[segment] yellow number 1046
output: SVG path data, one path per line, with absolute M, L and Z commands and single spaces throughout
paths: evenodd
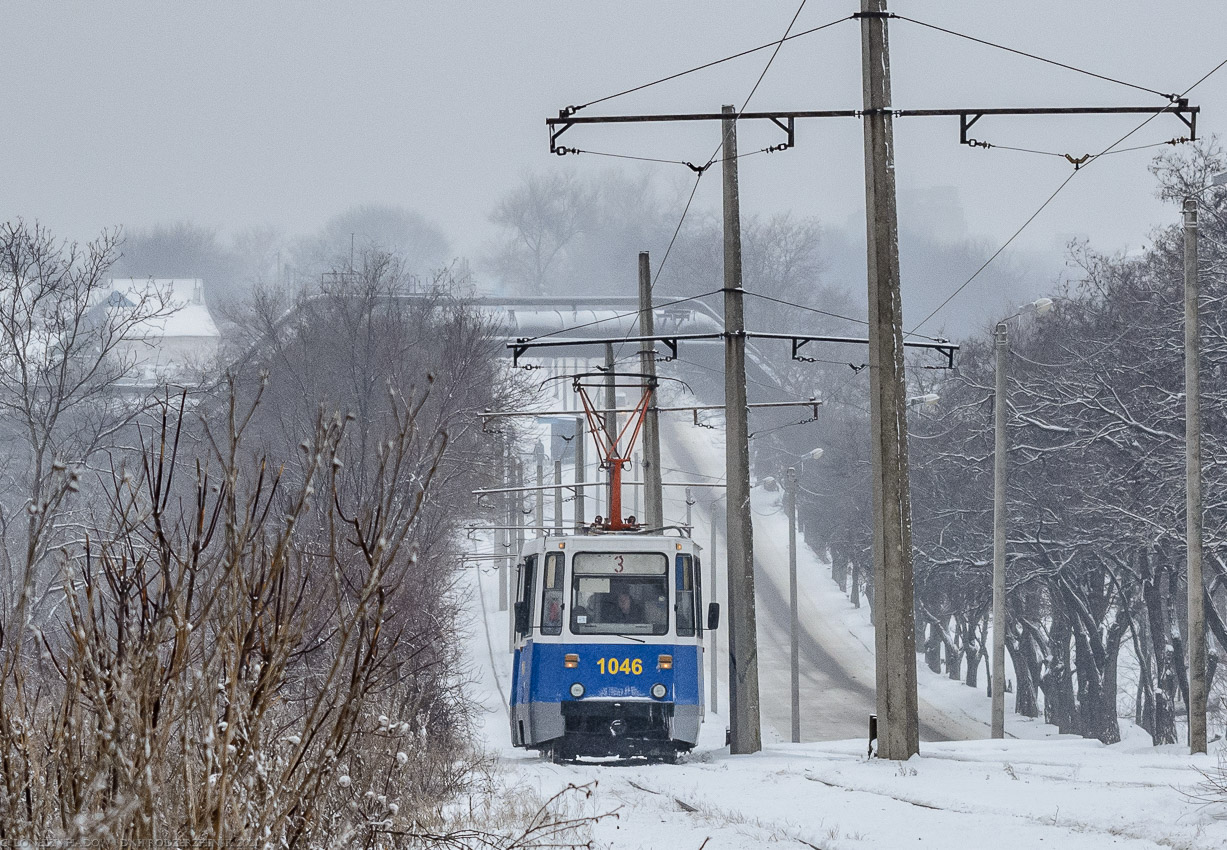
M 641 675 L 643 671 L 642 659 L 617 659 L 612 657 L 607 659 L 603 658 L 598 658 L 598 665 L 602 674 L 611 675 L 621 673 Z

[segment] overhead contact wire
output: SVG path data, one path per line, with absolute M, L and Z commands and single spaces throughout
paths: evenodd
M 570 111 L 576 111 L 629 94 L 703 70 L 764 50 L 773 46 L 777 48 L 784 42 L 815 33 L 851 19 L 850 15 L 832 22 L 794 34 L 786 34 L 784 38 L 771 42 L 716 60 L 613 94 L 579 105 L 570 107 Z
M 956 297 L 1008 248 L 1073 179 L 1081 170 L 1076 170 L 1071 173 L 1025 222 L 981 266 L 948 297 L 910 331 L 905 333 L 905 337 L 913 335 Z M 1138 125 L 1092 158 L 1091 162 L 1098 158 L 1113 152 L 1126 152 L 1114 150 L 1121 144 L 1161 115 L 1169 111 L 1183 98 L 1227 64 L 1225 58 L 1194 83 L 1164 106 L 1158 109 Z
M 1027 58 L 1075 72 L 1087 76 L 1173 100 L 1183 96 L 1166 93 L 1116 78 L 1100 74 L 1065 63 L 993 42 L 922 21 L 893 13 L 892 18 L 912 23 L 950 35 Z
M 704 166 L 696 169 L 697 175 L 689 197 L 683 210 L 663 257 L 649 283 L 649 296 L 653 291 L 665 266 L 692 204 L 699 185 L 705 173 L 717 159 L 725 144 L 725 138 L 723 134 L 721 140 Z M 774 43 L 775 48 L 751 90 L 737 114 L 737 118 L 744 112 L 775 60 L 784 42 L 788 40 L 792 29 L 808 1 L 802 0 L 786 30 L 784 37 Z M 631 336 L 638 321 L 637 313 L 623 341 Z M 851 18 L 849 16 L 813 30 L 824 28 Z
M 526 338 L 522 341 L 530 342 L 581 329 L 632 316 L 638 316 L 638 310 L 616 314 L 612 316 L 549 332 Z M 718 294 L 724 290 L 717 289 L 706 293 L 679 298 L 656 306 L 663 308 L 701 299 Z

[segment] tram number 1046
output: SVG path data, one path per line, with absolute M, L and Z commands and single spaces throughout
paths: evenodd
M 643 673 L 642 659 L 620 659 L 612 658 L 598 658 L 597 663 L 601 673 L 605 675 L 614 675 L 620 673 L 638 675 Z

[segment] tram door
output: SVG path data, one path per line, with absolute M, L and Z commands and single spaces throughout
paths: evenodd
M 538 558 L 538 554 L 530 554 L 525 557 L 518 567 L 516 581 L 516 592 L 512 616 L 512 651 L 519 652 L 532 638 L 532 626 L 533 620 Z
M 705 648 L 703 638 L 701 570 L 701 563 L 698 555 L 678 554 L 675 561 L 676 631 L 678 638 L 695 638 L 695 644 L 698 692 L 697 699 L 700 709 L 700 717 L 705 716 L 704 661 Z
M 526 739 L 526 733 L 530 733 L 528 705 L 531 701 L 532 633 L 532 621 L 535 581 L 537 570 L 538 554 L 530 554 L 518 565 L 511 621 L 511 645 L 514 655 L 512 672 L 510 717 L 513 744 L 521 746 L 533 743 Z

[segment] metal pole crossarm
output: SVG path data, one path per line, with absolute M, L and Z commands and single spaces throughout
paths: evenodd
M 789 340 L 792 344 L 792 359 L 807 363 L 807 358 L 798 356 L 799 348 L 810 342 L 869 345 L 869 340 L 865 338 L 749 331 L 743 331 L 740 335 L 747 338 Z M 605 345 L 609 339 L 598 338 L 560 339 L 553 338 L 538 340 L 523 337 L 506 345 L 513 353 L 513 367 L 518 365 L 519 358 L 531 349 L 538 348 Z M 668 347 L 671 359 L 676 359 L 680 341 L 723 340 L 727 334 L 723 332 L 699 333 L 625 337 L 619 341 L 626 343 L 662 342 Z M 931 342 L 905 341 L 904 347 L 934 350 L 946 356 L 948 368 L 953 368 L 954 355 L 960 345 L 941 340 Z
M 507 530 L 510 528 L 556 532 L 557 528 L 553 525 L 543 526 L 538 530 L 531 526 L 473 526 L 464 526 L 465 531 L 471 534 L 477 532 Z M 693 530 L 692 526 L 681 523 L 669 523 L 659 526 L 655 529 L 683 529 L 689 531 Z M 504 558 L 506 555 L 490 554 L 469 556 L 460 556 L 461 558 L 468 557 L 473 557 L 485 559 Z M 575 523 L 570 527 L 590 529 L 589 523 Z M 654 530 L 646 527 L 638 531 L 651 531 Z
M 506 347 L 513 351 L 513 366 L 518 366 L 519 359 L 531 348 L 588 346 L 605 345 L 612 341 L 608 338 L 548 339 L 539 341 L 529 338 L 519 338 L 514 342 L 507 343 Z M 676 358 L 679 340 L 717 340 L 723 338 L 723 334 L 718 332 L 702 333 L 619 337 L 617 342 L 629 344 L 648 342 L 662 342 L 671 350 L 671 358 Z
M 561 109 L 558 117 L 546 119 L 550 137 L 550 152 L 560 156 L 583 151 L 558 145 L 557 139 L 575 124 L 626 123 L 651 123 L 677 121 L 701 121 L 722 119 L 722 113 L 689 113 L 646 115 L 590 116 L 578 117 Z M 785 112 L 743 112 L 737 118 L 744 120 L 769 120 L 786 133 L 786 142 L 772 148 L 776 151 L 795 147 L 795 118 L 858 117 L 860 113 L 855 110 L 808 110 Z
M 1190 105 L 1187 98 L 1179 98 L 1164 106 L 1035 107 L 906 109 L 810 110 L 760 112 L 744 112 L 735 117 L 739 120 L 770 120 L 787 133 L 786 148 L 795 144 L 794 121 L 800 118 L 860 118 L 880 112 L 895 117 L 960 117 L 960 143 L 975 147 L 983 144 L 967 136 L 967 132 L 981 118 L 987 115 L 1009 116 L 1058 115 L 1114 115 L 1171 113 L 1184 123 L 1190 134 L 1189 141 L 1197 141 L 1196 119 L 1201 107 Z M 550 135 L 550 152 L 559 156 L 582 151 L 557 145 L 558 138 L 572 126 L 578 124 L 645 123 L 691 121 L 711 121 L 724 120 L 721 112 L 588 116 L 577 116 L 562 110 L 558 117 L 545 119 Z
M 865 338 L 857 338 L 822 336 L 805 336 L 781 333 L 749 332 L 745 335 L 753 338 L 782 339 L 790 340 L 792 344 L 792 359 L 801 362 L 816 362 L 814 358 L 803 357 L 799 353 L 800 349 L 809 342 L 869 345 L 869 340 Z M 959 350 L 959 345 L 942 340 L 931 342 L 905 341 L 903 344 L 905 348 L 915 348 L 936 351 L 945 356 L 947 363 L 946 368 L 953 368 L 955 352 Z
M 567 415 L 574 412 L 563 410 L 552 410 L 548 411 L 517 411 L 485 412 L 478 415 L 482 420 L 516 417 L 541 417 Z M 747 405 L 750 409 L 803 407 L 812 409 L 816 417 L 817 409 L 823 402 L 815 398 L 804 401 L 786 402 L 771 402 L 751 403 Z M 693 406 L 663 407 L 657 408 L 657 412 L 686 412 L 725 411 L 725 405 L 697 405 Z M 633 413 L 633 408 L 617 408 L 612 410 L 598 409 L 593 412 L 600 415 L 608 413 L 624 414 Z
M 477 489 L 470 491 L 473 495 L 487 495 L 505 493 L 537 492 L 555 489 L 555 485 L 551 484 L 537 486 L 529 485 L 517 487 L 491 488 Z M 692 487 L 725 488 L 725 484 L 720 482 L 664 481 L 661 486 L 670 487 Z M 586 488 L 607 486 L 603 483 L 594 481 L 593 482 L 562 484 L 562 488 L 573 491 L 580 491 Z M 644 486 L 644 481 L 622 481 L 623 486 Z

